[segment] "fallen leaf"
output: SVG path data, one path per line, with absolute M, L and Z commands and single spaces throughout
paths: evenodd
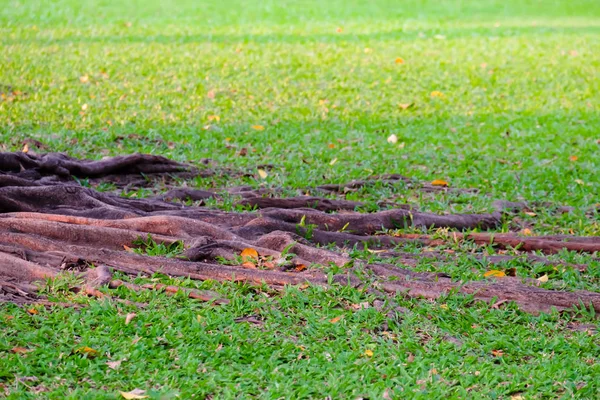
M 334 324 L 338 322 L 339 322 L 342 317 L 343 316 L 337 316 L 339 317 L 335 317 L 328 321 L 331 323 Z
M 506 276 L 505 272 L 498 270 L 490 270 L 486 272 L 485 272 L 483 276 L 486 277 L 504 277 Z
M 127 325 L 135 318 L 137 314 L 135 313 L 128 313 L 126 316 L 125 320 L 125 324 Z
M 246 259 L 250 258 L 251 259 L 258 259 L 259 255 L 257 251 L 255 249 L 251 248 L 244 248 L 240 254 L 242 258 Z
M 399 57 L 395 59 L 395 63 L 398 64 L 403 64 L 405 62 L 403 58 Z
M 209 115 L 208 118 L 209 121 L 214 121 L 219 122 L 220 120 L 220 116 L 216 115 Z
M 441 303 L 440 308 L 447 310 L 449 309 L 449 308 L 447 304 L 442 304 Z
M 337 162 L 337 158 L 335 158 L 328 164 L 332 166 Z
M 525 214 L 529 216 L 533 217 L 537 216 L 537 214 L 533 212 L 527 212 L 526 210 Z
M 26 142 L 22 150 L 23 153 L 27 153 L 29 150 L 28 144 Z
M 343 28 L 342 27 L 338 27 L 336 30 L 337 33 L 341 33 L 343 32 Z
M 372 357 L 374 354 L 372 350 L 368 349 L 367 349 L 364 354 L 364 355 L 368 357 Z
M 80 76 L 79 79 L 81 83 L 88 83 L 89 81 L 89 76 L 87 75 L 82 75 L 84 76 Z
M 268 261 L 267 261 L 263 263 L 263 267 L 269 269 L 274 269 L 276 267 L 275 263 Z
M 146 390 L 136 389 L 131 390 L 133 391 L 127 392 L 120 392 L 120 393 L 123 398 L 131 400 L 132 399 L 142 399 L 147 398 L 150 396 L 144 395 Z
M 578 160 L 578 156 L 573 155 L 569 157 L 569 160 L 573 162 Z
M 510 399 L 513 400 L 521 400 L 525 398 L 519 394 L 515 395 L 511 395 Z
M 215 97 L 215 91 L 213 90 L 209 90 L 207 93 L 207 97 L 210 99 L 214 99 Z
M 100 353 L 96 350 L 92 348 L 85 346 L 83 347 L 81 347 L 75 350 L 75 353 L 85 355 L 89 358 L 93 358 L 98 356 L 99 354 Z
M 264 126 L 260 125 L 254 125 L 251 127 L 255 130 L 259 131 L 263 131 L 265 129 Z
M 335 144 L 331 143 L 329 143 L 328 146 L 328 148 L 333 149 L 335 148 Z
M 445 187 L 449 186 L 449 183 L 446 181 L 440 179 L 436 179 L 431 182 L 431 185 L 436 186 L 441 186 Z
M 256 269 L 256 265 L 252 262 L 248 261 L 244 262 L 240 265 L 246 268 L 252 269 Z
M 122 362 L 122 360 L 117 360 L 119 361 L 110 361 L 106 362 L 106 364 L 109 368 L 113 370 L 117 370 L 120 366 Z
M 124 250 L 128 252 L 132 253 L 135 251 L 132 248 L 126 245 L 123 245 Z
M 268 174 L 265 170 L 261 169 L 258 169 L 258 173 L 259 175 L 262 179 L 266 179 L 268 175 Z
M 246 156 L 248 152 L 247 148 L 243 147 L 245 148 L 240 149 L 240 150 L 238 154 L 238 155 L 244 157 L 242 156 Z
M 580 185 L 584 185 L 586 183 L 582 180 L 580 179 L 575 179 L 575 182 Z
M 296 265 L 295 270 L 295 271 L 299 272 L 304 270 L 307 269 L 306 265 L 302 264 L 298 264 L 300 265 Z
M 25 354 L 31 351 L 33 351 L 32 350 L 22 347 L 13 347 L 11 350 L 12 353 L 19 354 Z
M 33 308 L 30 308 L 26 311 L 30 314 L 35 315 L 39 314 L 39 311 L 37 309 Z
M 87 110 L 88 106 L 87 104 L 83 104 L 81 108 L 83 112 L 84 111 Z
M 549 279 L 548 275 L 546 274 L 544 274 L 544 275 L 536 279 L 540 282 L 544 283 L 548 281 Z
M 396 144 L 398 141 L 398 139 L 396 135 L 394 133 L 387 138 L 387 142 L 392 144 Z
M 413 103 L 399 103 L 398 105 L 401 109 L 405 110 L 411 107 L 412 105 L 413 107 Z
M 408 353 L 407 362 L 410 363 L 414 362 L 415 357 L 412 353 Z
M 526 228 L 521 231 L 521 232 L 523 235 L 530 236 L 533 234 L 531 229 L 527 228 Z
M 497 357 L 502 357 L 504 354 L 502 350 L 492 350 L 491 354 Z
M 431 97 L 435 98 L 436 97 L 440 97 L 438 98 L 444 97 L 444 94 L 442 92 L 438 91 L 432 91 L 430 94 Z

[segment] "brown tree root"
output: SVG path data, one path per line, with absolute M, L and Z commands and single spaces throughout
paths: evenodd
M 451 232 L 445 235 L 378 235 L 380 231 L 408 227 L 435 227 L 462 230 L 496 228 L 507 215 L 503 211 L 517 207 L 516 203 L 504 202 L 491 214 L 438 215 L 418 212 L 405 207 L 370 213 L 354 212 L 362 203 L 303 196 L 286 199 L 262 197 L 259 192 L 237 188 L 232 191 L 242 193 L 243 203 L 260 209 L 255 212 L 237 213 L 171 203 L 162 200 L 173 198 L 205 199 L 214 195 L 212 191 L 174 190 L 161 198 L 131 199 L 78 186 L 72 177 L 102 179 L 139 179 L 139 174 L 193 172 L 191 167 L 159 157 L 138 155 L 95 161 L 75 160 L 62 155 L 36 155 L 17 153 L 0 154 L 0 300 L 19 302 L 38 300 L 31 284 L 69 272 L 78 275 L 83 282 L 79 290 L 91 296 L 105 296 L 98 288 L 125 286 L 132 290 L 161 290 L 169 294 L 184 292 L 188 297 L 218 303 L 227 302 L 214 293 L 163 285 L 136 285 L 112 279 L 111 269 L 132 275 L 157 273 L 200 280 L 239 281 L 280 289 L 288 285 L 311 284 L 329 288 L 332 284 L 347 285 L 417 297 L 436 298 L 455 291 L 483 300 L 513 301 L 526 311 L 535 312 L 584 306 L 600 311 L 600 294 L 585 291 L 565 292 L 538 288 L 538 281 L 509 278 L 472 282 L 458 282 L 443 274 L 410 271 L 418 259 L 395 251 L 396 245 L 410 243 L 432 246 L 461 241 L 552 254 L 565 250 L 593 253 L 600 249 L 597 239 L 566 236 L 524 237 L 508 234 Z M 384 248 L 379 257 L 396 257 L 394 264 L 372 263 L 349 257 L 351 248 L 361 249 Z M 144 255 L 150 245 L 172 248 L 183 245 L 183 251 L 173 257 Z M 324 186 L 320 190 L 342 191 L 351 190 L 371 183 L 358 181 L 348 185 Z M 385 177 L 387 184 L 412 182 L 396 174 Z M 452 259 L 451 255 L 432 252 L 423 255 L 442 261 Z M 550 262 L 542 256 L 524 253 L 527 262 Z M 485 259 L 492 263 L 508 260 L 503 256 Z M 328 274 L 323 268 L 335 265 L 336 274 Z

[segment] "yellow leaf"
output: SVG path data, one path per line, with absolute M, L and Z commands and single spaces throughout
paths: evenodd
M 334 159 L 330 161 L 329 165 L 333 166 L 337 161 L 337 158 L 334 158 Z
M 126 399 L 130 400 L 135 399 L 144 399 L 149 397 L 150 396 L 144 395 L 145 391 L 140 389 L 135 389 L 129 392 L 120 392 L 121 396 Z
M 329 322 L 333 324 L 337 323 L 338 322 L 339 322 L 342 317 L 340 316 L 332 318 Z
M 440 97 L 438 98 L 444 97 L 444 94 L 442 92 L 438 91 L 432 91 L 430 95 L 432 97 Z
M 547 274 L 544 274 L 544 275 L 536 279 L 538 280 L 538 281 L 543 283 L 548 282 L 549 278 Z
M 387 138 L 387 142 L 392 144 L 396 144 L 398 141 L 398 139 L 396 135 L 394 133 Z
M 84 76 L 80 76 L 79 79 L 81 83 L 87 83 L 89 82 L 89 78 L 88 75 L 82 75 Z
M 398 64 L 403 64 L 405 62 L 403 58 L 399 57 L 395 59 L 395 63 Z
M 251 248 L 244 248 L 241 253 L 241 257 L 243 258 L 247 258 L 258 259 L 259 255 L 257 251 L 255 249 Z
M 364 354 L 364 355 L 368 357 L 372 357 L 374 354 L 372 350 L 368 349 L 367 349 Z
M 440 308 L 447 310 L 449 309 L 449 308 L 447 304 L 442 304 L 441 303 Z
M 483 274 L 484 277 L 504 277 L 506 276 L 505 272 L 498 270 L 490 270 Z
M 76 353 L 88 356 L 89 358 L 93 358 L 99 355 L 99 352 L 96 350 L 92 348 L 85 346 L 83 347 L 81 347 L 75 350 L 75 354 Z
M 28 313 L 34 315 L 40 314 L 38 310 L 34 308 L 31 308 L 27 310 Z
M 532 230 L 528 228 L 526 228 L 521 231 L 523 235 L 530 236 L 532 235 Z
M 209 115 L 208 118 L 209 121 L 214 121 L 219 122 L 220 120 L 220 116 L 216 115 Z
M 255 130 L 259 131 L 263 131 L 265 129 L 264 126 L 260 125 L 254 125 L 251 127 Z
M 266 179 L 268 175 L 268 174 L 265 170 L 261 169 L 258 169 L 258 173 L 259 175 L 262 179 Z
M 23 153 L 27 153 L 29 150 L 28 144 L 26 143 L 23 148 L 22 151 Z
M 527 212 L 526 210 L 525 214 L 529 216 L 533 217 L 537 216 L 537 214 L 533 212 Z
M 328 146 L 328 148 L 333 149 L 335 148 L 335 144 L 331 143 L 329 143 Z
M 578 160 L 578 156 L 573 155 L 569 157 L 569 160 L 573 162 Z
M 446 181 L 440 179 L 436 179 L 431 182 L 431 185 L 436 186 L 441 186 L 445 187 L 449 186 L 449 183 Z
M 584 185 L 586 183 L 582 180 L 580 179 L 575 179 L 575 182 L 580 185 Z

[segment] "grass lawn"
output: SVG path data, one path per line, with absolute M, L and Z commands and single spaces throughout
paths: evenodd
M 585 213 L 600 200 L 600 2 L 596 0 L 345 0 L 315 1 L 227 0 L 221 1 L 1 0 L 0 13 L 0 150 L 21 150 L 27 137 L 39 140 L 53 150 L 91 158 L 135 152 L 161 154 L 184 162 L 212 158 L 218 165 L 247 170 L 256 176 L 232 179 L 225 175 L 192 182 L 199 187 L 234 185 L 305 187 L 326 182 L 340 183 L 376 174 L 398 173 L 426 181 L 442 179 L 456 187 L 480 188 L 480 194 L 423 194 L 404 187 L 370 187 L 348 195 L 348 199 L 375 203 L 393 196 L 429 212 L 486 212 L 495 199 L 546 203 L 517 218 L 535 234 L 600 235 L 600 215 Z M 600 326 L 592 310 L 531 316 L 511 305 L 498 309 L 454 293 L 436 302 L 397 297 L 394 308 L 357 289 L 290 288 L 280 293 L 246 285 L 174 280 L 158 275 L 151 280 L 215 290 L 233 301 L 221 307 L 176 296 L 116 290 L 121 298 L 150 304 L 144 309 L 65 293 L 59 281 L 46 290 L 53 299 L 84 303 L 82 310 L 38 308 L 34 314 L 12 305 L 0 305 L 0 398 L 122 398 L 118 392 L 141 388 L 152 398 L 453 398 L 600 398 Z M 550 276 L 547 287 L 600 291 L 600 262 L 592 257 L 563 252 L 556 259 L 588 264 L 587 271 L 512 262 L 520 277 Z M 490 266 L 473 258 L 468 244 L 449 248 L 462 256 L 455 263 L 420 262 L 419 270 L 444 272 L 456 279 L 481 279 Z M 255 174 L 260 164 L 273 164 L 265 180 Z M 576 207 L 569 215 L 550 212 L 561 204 Z M 138 315 L 126 326 L 124 317 L 133 311 Z M 15 346 L 29 349 L 25 354 L 10 352 Z M 259 324 L 238 320 L 252 315 Z M 80 352 L 86 345 L 97 353 Z

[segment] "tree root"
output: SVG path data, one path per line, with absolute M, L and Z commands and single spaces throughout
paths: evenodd
M 394 249 L 398 244 L 415 243 L 431 247 L 456 242 L 469 241 L 478 245 L 517 249 L 528 262 L 554 263 L 543 256 L 528 254 L 533 250 L 549 255 L 564 250 L 592 253 L 600 251 L 600 242 L 595 238 L 564 236 L 526 237 L 509 234 L 455 232 L 435 235 L 383 235 L 378 232 L 407 227 L 446 228 L 460 230 L 497 228 L 519 203 L 501 202 L 492 214 L 439 215 L 419 212 L 407 206 L 371 213 L 354 212 L 360 202 L 304 196 L 289 198 L 262 197 L 258 191 L 237 188 L 231 192 L 246 193 L 240 203 L 258 208 L 256 212 L 236 213 L 166 202 L 167 199 L 186 198 L 197 201 L 216 196 L 213 192 L 190 189 L 174 189 L 162 196 L 146 199 L 129 199 L 79 186 L 73 178 L 115 179 L 122 183 L 139 179 L 140 173 L 156 175 L 198 173 L 197 169 L 156 156 L 134 155 L 96 161 L 77 160 L 58 154 L 35 155 L 20 153 L 0 153 L 0 300 L 18 302 L 41 301 L 31 283 L 57 277 L 66 270 L 78 275 L 84 282 L 79 289 L 88 295 L 104 296 L 97 288 L 124 286 L 132 290 L 161 290 L 168 294 L 183 292 L 190 298 L 222 304 L 228 302 L 214 293 L 163 285 L 137 285 L 113 279 L 111 269 L 132 275 L 157 273 L 200 280 L 237 281 L 268 285 L 276 289 L 289 285 L 311 284 L 329 288 L 332 284 L 348 285 L 413 297 L 438 298 L 452 292 L 464 293 L 485 301 L 513 301 L 527 312 L 549 312 L 552 308 L 563 310 L 582 305 L 600 311 L 600 294 L 585 291 L 569 292 L 541 289 L 538 281 L 512 278 L 471 282 L 458 282 L 443 274 L 414 272 L 410 268 L 423 256 L 442 261 L 452 259 L 451 254 L 432 251 L 416 256 L 398 252 Z M 376 247 L 378 258 L 394 258 L 394 264 L 371 263 L 348 256 L 351 249 L 369 250 Z M 148 234 L 155 246 L 183 247 L 183 252 L 169 256 L 147 256 Z M 318 190 L 336 192 L 358 189 L 371 181 L 356 181 L 346 185 L 322 185 Z M 400 175 L 388 175 L 382 179 L 383 184 L 415 183 Z M 484 259 L 491 263 L 511 260 L 510 256 L 491 256 Z M 325 272 L 323 266 L 334 266 L 338 272 L 332 275 Z M 424 183 L 426 190 L 448 190 Z M 569 265 L 584 271 L 585 266 Z

